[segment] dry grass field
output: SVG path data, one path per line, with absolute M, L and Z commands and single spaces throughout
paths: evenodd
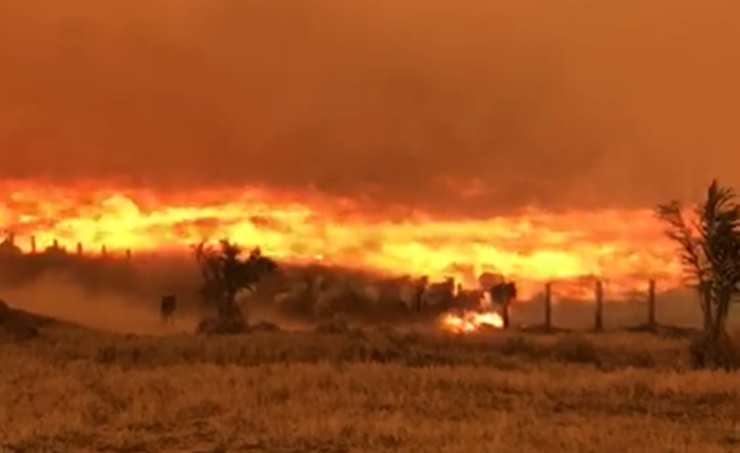
M 30 318 L 24 322 L 38 325 L 39 336 L 26 335 L 6 317 L 0 348 L 0 452 L 225 452 L 230 451 L 305 452 L 740 452 L 740 375 L 688 370 L 685 339 L 635 333 L 572 334 L 530 334 L 495 332 L 466 339 L 374 328 L 340 333 L 300 332 L 261 332 L 235 337 L 200 337 L 183 334 L 138 336 L 99 332 L 56 321 Z

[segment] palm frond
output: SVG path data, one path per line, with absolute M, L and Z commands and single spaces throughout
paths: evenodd
M 708 273 L 708 266 L 702 248 L 702 242 L 693 231 L 697 230 L 697 225 L 692 229 L 686 221 L 683 215 L 682 205 L 676 200 L 666 204 L 658 205 L 656 212 L 658 218 L 668 225 L 664 234 L 678 246 L 679 260 L 682 266 L 685 280 L 688 285 L 693 286 L 698 286 L 707 279 Z

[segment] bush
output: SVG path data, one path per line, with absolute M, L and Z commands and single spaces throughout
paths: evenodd
M 709 332 L 702 332 L 693 336 L 689 345 L 689 353 L 692 366 L 699 369 L 710 368 L 723 368 L 727 370 L 736 370 L 740 368 L 740 346 L 737 339 L 734 339 L 728 335 L 721 335 L 717 341 L 714 340 Z

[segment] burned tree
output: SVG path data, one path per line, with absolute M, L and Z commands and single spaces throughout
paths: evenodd
M 728 360 L 732 360 L 727 354 L 731 349 L 726 327 L 731 302 L 740 292 L 740 205 L 736 200 L 736 193 L 730 188 L 722 187 L 715 179 L 708 188 L 705 200 L 694 209 L 696 220 L 690 223 L 685 220 L 682 205 L 676 201 L 657 206 L 657 217 L 667 224 L 666 235 L 679 246 L 679 258 L 682 264 L 687 285 L 696 289 L 703 317 L 704 334 L 702 336 L 700 347 L 695 348 L 694 355 L 698 365 L 715 367 L 728 365 Z
M 217 246 L 212 246 L 202 242 L 195 247 L 195 256 L 203 278 L 203 283 L 200 290 L 203 300 L 209 305 L 216 308 L 217 317 L 213 325 L 206 323 L 205 330 L 222 333 L 235 333 L 245 331 L 247 327 L 247 322 L 237 304 L 237 294 L 244 290 L 253 292 L 261 277 L 276 270 L 278 265 L 270 258 L 263 256 L 259 248 L 253 249 L 246 258 L 242 258 L 243 251 L 241 247 L 227 240 L 220 240 Z

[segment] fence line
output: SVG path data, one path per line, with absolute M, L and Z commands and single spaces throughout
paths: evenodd
M 34 255 L 44 252 L 39 252 L 36 236 L 32 235 L 30 238 L 30 254 Z M 58 239 L 54 239 L 51 246 L 46 249 L 56 250 L 66 252 L 66 247 L 60 245 Z M 77 242 L 74 255 L 81 256 L 86 255 L 84 246 L 82 242 Z M 106 244 L 102 244 L 98 256 L 105 258 L 110 257 L 110 252 Z M 131 259 L 133 255 L 132 249 L 128 248 L 124 250 L 124 255 L 127 260 Z M 91 254 L 88 256 L 95 256 L 97 255 Z
M 604 289 L 602 280 L 597 280 L 594 285 L 594 312 L 593 327 L 595 331 L 604 331 Z M 655 279 L 650 279 L 647 292 L 647 310 L 646 317 L 647 321 L 645 327 L 652 330 L 658 327 L 656 312 L 656 283 Z M 543 300 L 544 310 L 544 321 L 542 325 L 546 330 L 550 330 L 554 328 L 552 320 L 553 308 L 552 310 L 553 301 L 552 282 L 546 282 L 544 288 Z M 509 328 L 510 310 L 510 304 L 504 302 L 501 306 L 501 315 L 503 322 L 504 328 Z
M 593 294 L 594 299 L 593 327 L 594 331 L 604 331 L 604 307 L 605 303 L 604 282 L 597 279 L 594 283 Z M 656 280 L 650 278 L 647 291 L 647 302 L 646 323 L 642 326 L 652 330 L 658 327 L 656 308 Z M 553 282 L 546 282 L 544 286 L 543 302 L 544 316 L 542 327 L 549 331 L 556 327 L 553 324 Z M 110 252 L 106 244 L 101 244 L 99 254 L 86 252 L 82 242 L 76 244 L 75 252 L 69 255 L 82 257 L 86 255 L 92 257 L 100 257 L 104 259 L 115 258 Z M 500 313 L 503 323 L 503 328 L 511 328 L 510 303 L 504 302 L 500 308 Z M 37 246 L 37 240 L 35 236 L 30 236 L 31 255 L 37 255 L 45 252 L 39 252 Z M 54 239 L 51 246 L 46 249 L 58 250 L 66 253 L 66 248 L 60 245 L 58 240 Z M 131 249 L 125 249 L 123 257 L 126 261 L 132 261 L 133 254 Z

